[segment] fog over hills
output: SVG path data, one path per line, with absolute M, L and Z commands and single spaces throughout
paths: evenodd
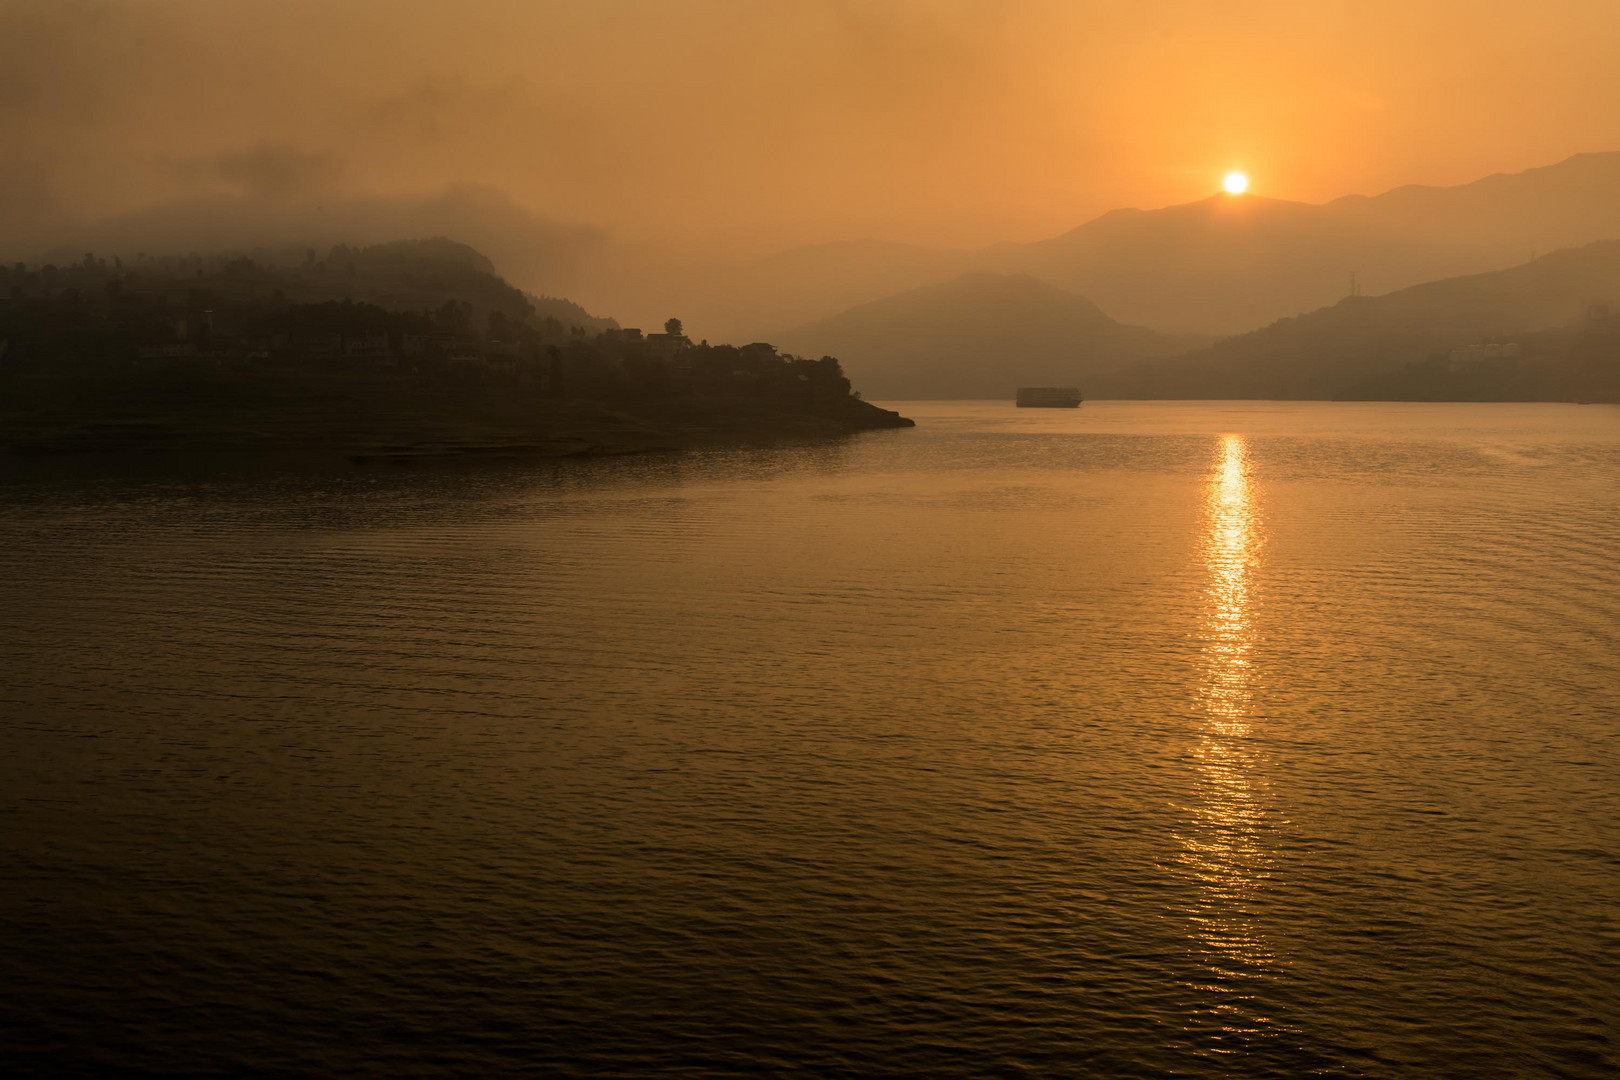
M 1085 296 L 1119 320 L 1169 331 L 1237 334 L 1333 302 L 1348 293 L 1350 273 L 1357 272 L 1363 291 L 1381 293 L 1440 278 L 1503 269 L 1554 249 L 1620 236 L 1620 152 L 1580 154 L 1555 165 L 1490 177 L 1459 187 L 1401 187 L 1374 197 L 1348 196 L 1321 205 L 1226 194 L 1158 210 L 1115 210 L 1051 240 L 968 251 L 947 251 L 873 242 L 821 245 L 724 271 L 694 272 L 678 305 L 692 320 L 749 337 L 821 319 L 844 307 L 978 271 L 1026 274 Z
M 1225 194 L 1156 210 L 1117 209 L 1048 240 L 949 250 L 871 240 L 805 246 L 741 265 L 713 265 L 696 251 L 649 252 L 627 237 L 529 212 L 495 189 L 462 185 L 415 197 L 364 196 L 267 187 L 257 173 L 296 173 L 301 157 L 267 149 L 232 168 L 255 170 L 236 194 L 188 198 L 64 229 L 47 245 L 28 242 L 26 232 L 6 237 L 7 258 L 60 263 L 93 251 L 104 256 L 232 251 L 281 246 L 371 245 L 403 236 L 446 235 L 487 251 L 506 278 L 530 291 L 567 296 L 635 324 L 679 314 L 701 338 L 752 341 L 821 320 L 852 307 L 975 272 L 1025 274 L 1088 298 L 1118 321 L 1168 332 L 1238 334 L 1334 302 L 1347 293 L 1352 270 L 1366 293 L 1381 293 L 1440 278 L 1505 268 L 1558 248 L 1620 236 L 1620 152 L 1580 154 L 1557 164 L 1452 187 L 1404 186 L 1373 197 L 1347 196 L 1321 205 Z
M 446 236 L 477 249 L 513 284 L 534 293 L 580 295 L 576 288 L 586 268 L 601 252 L 602 238 L 597 232 L 533 215 L 494 189 L 463 185 L 417 197 L 339 196 L 321 192 L 267 193 L 258 183 L 234 194 L 183 199 L 53 231 L 49 244 L 29 243 L 19 236 L 0 232 L 0 253 L 5 260 L 63 264 L 80 259 L 87 252 L 132 261 L 139 255 L 208 255 L 312 247 L 323 252 L 334 245 L 368 248 L 404 237 Z M 253 155 L 253 168 L 274 173 L 292 168 L 284 151 Z
M 1620 330 L 1609 311 L 1620 309 L 1620 239 L 1559 251 L 1507 270 L 1439 280 L 1373 297 L 1346 297 L 1334 305 L 1225 340 L 1179 358 L 1141 363 L 1097 378 L 1089 388 L 1093 396 L 1128 398 L 1252 398 L 1325 399 L 1363 397 L 1398 399 L 1611 399 L 1620 385 Z M 1520 343 L 1523 359 L 1492 370 L 1456 371 L 1449 358 L 1451 351 L 1488 341 Z
M 1427 281 L 1524 263 L 1532 254 L 1620 235 L 1620 153 L 1580 155 L 1554 166 L 1487 178 L 1458 188 L 1403 187 L 1373 198 L 1351 196 L 1318 206 L 1259 198 L 1220 196 L 1158 211 L 1127 211 L 1110 214 L 1061 237 L 1011 252 L 1012 265 L 1091 296 L 1119 318 L 1161 328 L 1237 332 L 1332 302 L 1347 292 L 1349 272 L 1356 271 L 1364 291 L 1382 293 Z
M 1098 372 L 1141 358 L 1173 355 L 1204 344 L 1208 339 L 1166 334 L 1117 322 L 1086 298 L 1026 275 L 977 272 L 854 307 L 830 317 L 772 337 L 787 349 L 808 355 L 836 354 L 865 395 L 879 399 L 952 398 L 1010 398 L 1018 385 L 1073 385 Z
M 72 231 L 43 261 L 69 263 L 90 250 L 101 256 L 236 251 L 269 265 L 340 238 L 365 246 L 403 235 L 441 235 L 472 243 L 494 259 L 462 267 L 472 281 L 497 269 L 528 288 L 587 300 L 591 310 L 625 317 L 627 310 L 681 316 L 699 339 L 772 341 L 797 354 L 839 356 L 862 391 L 873 398 L 1006 397 L 1016 385 L 1080 383 L 1089 393 L 1117 396 L 1330 397 L 1373 391 L 1397 397 L 1421 392 L 1388 373 L 1488 334 L 1523 334 L 1570 323 L 1585 302 L 1619 300 L 1605 284 L 1605 247 L 1530 262 L 1530 255 L 1620 237 L 1620 152 L 1577 155 L 1554 165 L 1452 187 L 1412 186 L 1314 204 L 1226 194 L 1159 210 L 1115 210 L 1050 240 L 965 251 L 868 241 L 800 248 L 741 267 L 664 266 L 605 259 L 601 235 L 530 214 L 491 192 L 464 188 L 417 200 L 237 196 L 164 205 Z M 537 314 L 595 330 L 615 325 L 567 302 L 527 296 Z M 1204 348 L 1215 333 L 1245 335 L 1177 362 L 1103 378 L 1130 365 Z M 1342 304 L 1353 270 L 1372 300 Z M 1484 390 L 1431 385 L 1421 393 L 1483 394 Z M 449 284 L 434 275 L 406 289 L 440 290 Z M 431 253 L 443 264 L 464 257 L 446 246 Z M 377 295 L 376 301 L 396 307 L 419 297 Z M 363 269 L 389 252 L 378 246 L 356 264 Z M 336 296 L 357 283 L 334 279 L 324 286 Z M 377 281 L 397 290 L 404 280 L 390 271 Z M 1502 394 L 1543 393 L 1526 385 Z

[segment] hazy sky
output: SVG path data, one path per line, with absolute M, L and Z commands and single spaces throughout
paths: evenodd
M 1552 162 L 1582 150 L 1620 149 L 1620 0 L 1344 0 L 1242 0 L 1148 3 L 1137 0 L 578 0 L 0 0 L 0 240 L 43 239 L 64 223 L 235 194 L 272 207 L 431 199 L 469 200 L 593 231 L 620 244 L 688 242 L 706 252 L 760 253 L 786 244 L 869 237 L 958 246 L 1050 236 L 1118 205 L 1156 206 L 1205 196 L 1232 167 L 1250 171 L 1256 192 L 1311 202 L 1413 182 L 1448 184 Z

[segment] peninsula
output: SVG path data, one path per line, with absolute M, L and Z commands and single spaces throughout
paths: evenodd
M 692 342 L 676 318 L 653 334 L 594 317 L 569 301 L 527 295 L 502 280 L 482 255 L 450 240 L 436 239 L 316 252 L 258 252 L 250 256 L 99 259 L 90 253 L 72 264 L 0 267 L 0 450 L 16 453 L 111 452 L 308 453 L 366 460 L 475 455 L 598 455 L 689 448 L 721 442 L 769 442 L 835 436 L 868 429 L 912 426 L 910 420 L 860 400 L 835 357 L 803 358 L 762 343 L 737 346 Z

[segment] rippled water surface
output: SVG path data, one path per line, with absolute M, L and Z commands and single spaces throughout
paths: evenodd
M 920 426 L 822 446 L 599 462 L 418 470 L 240 471 L 9 464 L 0 488 L 0 824 L 0 1046 L 6 1071 L 365 1075 L 1446 1076 L 1616 1076 L 1620 1052 L 1620 409 L 1581 406 L 1090 404 L 1075 412 L 927 402 L 903 408 Z

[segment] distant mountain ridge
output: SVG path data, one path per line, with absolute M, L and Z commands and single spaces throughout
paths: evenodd
M 396 240 L 359 249 L 367 257 L 376 261 L 397 260 L 403 264 L 436 264 L 447 267 L 456 267 L 493 276 L 499 276 L 493 262 L 485 255 L 469 245 L 441 236 Z
M 583 307 L 567 299 L 537 296 L 512 286 L 498 273 L 492 259 L 466 244 L 442 236 L 394 241 L 362 248 L 337 247 L 327 258 L 345 274 L 326 285 L 314 281 L 315 291 L 337 292 L 397 310 L 423 306 L 436 296 L 450 296 L 470 302 L 481 315 L 496 309 L 512 317 L 552 318 L 563 325 L 594 331 L 618 329 L 616 320 L 591 315 Z M 301 287 L 311 289 L 311 283 L 306 275 Z
M 860 305 L 823 320 L 774 336 L 789 350 L 809 355 L 837 355 L 866 395 L 878 399 L 953 398 L 1011 398 L 1018 385 L 1076 385 L 1095 373 L 1141 358 L 1174 355 L 1208 342 L 1206 337 L 1168 335 L 1115 321 L 1088 299 L 1027 275 L 978 272 Z
M 754 337 L 778 327 L 810 324 L 848 307 L 978 271 L 1028 275 L 1087 297 L 1120 321 L 1179 332 L 1240 333 L 1335 301 L 1349 292 L 1351 272 L 1357 273 L 1363 291 L 1382 293 L 1437 279 L 1506 268 L 1552 250 L 1620 236 L 1620 152 L 1579 154 L 1559 163 L 1452 187 L 1405 186 L 1374 196 L 1351 195 L 1321 205 L 1227 194 L 1158 210 L 1114 210 L 1052 239 L 1026 244 L 1006 243 L 975 251 L 939 250 L 869 241 L 806 247 L 709 277 L 694 276 L 692 295 L 679 303 L 696 320 Z
M 196 273 L 211 272 L 210 287 L 227 297 L 277 293 L 294 303 L 345 300 L 374 304 L 392 311 L 427 309 L 451 300 L 466 304 L 480 321 L 494 311 L 516 319 L 554 319 L 563 326 L 595 331 L 618 329 L 614 319 L 594 316 L 573 301 L 530 294 L 505 281 L 489 258 L 469 245 L 442 236 L 397 240 L 369 246 L 336 245 L 318 255 L 315 249 L 292 245 L 198 256 L 142 257 L 127 264 L 128 271 L 138 279 L 167 280 L 183 285 Z
M 1329 399 L 1348 397 L 1518 398 L 1611 400 L 1620 383 L 1620 344 L 1610 312 L 1620 310 L 1620 239 L 1558 251 L 1506 270 L 1443 279 L 1372 297 L 1346 297 L 1335 304 L 1172 359 L 1144 362 L 1099 377 L 1092 386 L 1095 396 L 1128 398 Z M 1449 353 L 1489 340 L 1522 342 L 1523 357 L 1484 382 L 1450 369 Z
M 1515 174 L 1500 174 L 1458 187 L 1400 187 L 1375 197 L 1349 196 L 1318 205 L 1226 194 L 1163 210 L 1115 212 L 1054 239 L 1023 247 L 1010 255 L 1013 266 L 1092 297 L 1119 318 L 1167 329 L 1197 328 L 1224 333 L 1247 331 L 1279 317 L 1315 309 L 1348 293 L 1352 271 L 1364 293 L 1385 293 L 1423 282 L 1522 264 L 1536 253 L 1620 236 L 1620 153 L 1578 155 L 1559 164 Z

